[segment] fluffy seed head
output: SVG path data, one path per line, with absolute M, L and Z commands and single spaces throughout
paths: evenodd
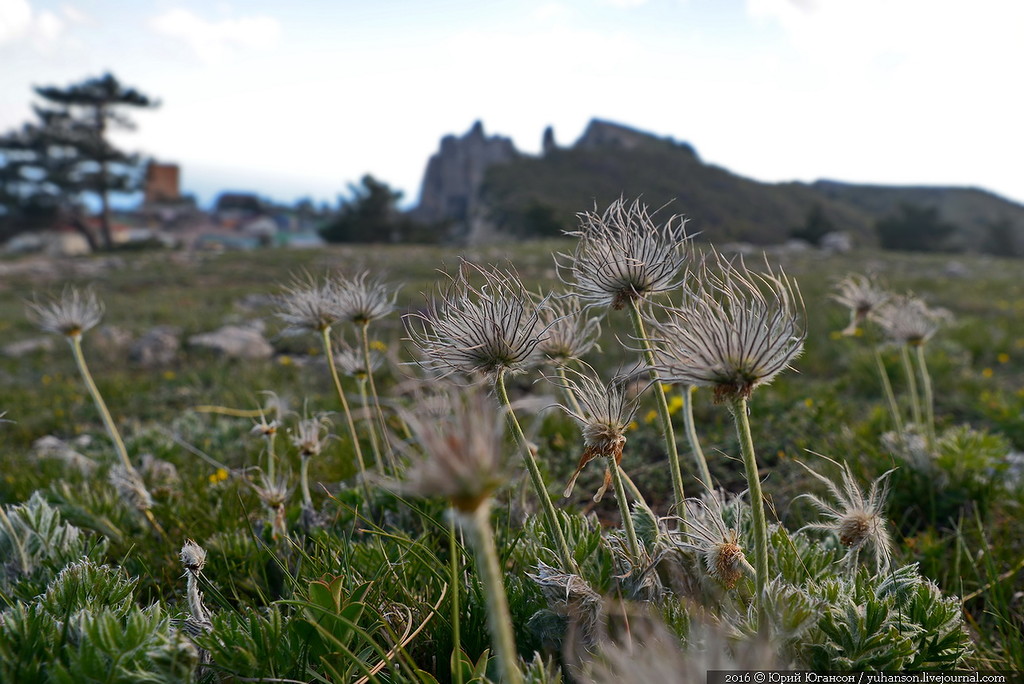
M 429 312 L 409 314 L 403 318 L 410 338 L 422 354 L 421 365 L 443 377 L 458 373 L 469 375 L 480 373 L 491 376 L 507 371 L 520 372 L 533 363 L 536 350 L 545 333 L 538 311 L 545 303 L 536 304 L 518 277 L 513 273 L 463 262 L 458 275 L 452 279 L 447 289 L 433 301 Z M 484 279 L 478 288 L 469 282 L 471 277 Z
M 448 499 L 456 510 L 462 513 L 471 513 L 484 504 L 503 481 L 502 437 L 504 421 L 496 402 L 476 387 L 460 392 L 450 390 L 439 395 L 438 401 L 447 405 L 444 412 L 409 410 L 401 413 L 422 453 L 413 459 L 398 488 L 412 495 L 424 497 L 440 496 Z
M 581 299 L 592 305 L 621 309 L 629 302 L 674 288 L 678 283 L 679 274 L 685 259 L 685 247 L 688 237 L 685 232 L 685 218 L 673 216 L 660 226 L 655 224 L 646 207 L 637 200 L 629 205 L 621 198 L 611 204 L 603 214 L 587 212 L 579 214 L 581 229 L 568 234 L 579 237 L 579 242 L 573 254 L 559 254 L 562 260 L 558 262 L 560 278 L 572 287 Z
M 688 274 L 681 305 L 666 308 L 667 321 L 661 322 L 648 315 L 657 343 L 658 368 L 666 380 L 713 388 L 718 402 L 749 397 L 755 388 L 769 382 L 801 353 L 806 332 L 802 322 L 803 302 L 797 287 L 783 272 L 751 273 L 742 261 L 733 264 L 714 252 L 714 265 L 706 257 L 696 272 Z
M 352 322 L 358 325 L 364 325 L 387 316 L 394 310 L 394 302 L 398 292 L 392 292 L 389 286 L 378 280 L 371 280 L 366 270 L 352 277 L 338 277 L 332 282 L 336 314 L 339 320 Z
M 931 309 L 920 299 L 911 295 L 892 297 L 886 304 L 880 307 L 873 313 L 872 318 L 883 330 L 888 337 L 895 342 L 912 346 L 920 346 L 926 343 L 938 329 L 941 323 L 952 317 L 946 310 Z
M 264 477 L 262 477 L 260 486 L 253 484 L 253 487 L 261 501 L 266 507 L 272 510 L 283 510 L 289 499 L 291 497 L 292 489 L 288 484 L 287 480 L 280 478 L 273 481 L 269 481 Z
M 108 474 L 108 480 L 114 487 L 124 502 L 143 512 L 151 509 L 153 505 L 153 500 L 141 477 L 136 470 L 125 468 L 122 464 L 113 465 Z
M 825 484 L 835 500 L 835 506 L 812 494 L 803 494 L 820 512 L 828 518 L 827 522 L 806 525 L 803 529 L 813 529 L 833 532 L 838 536 L 840 543 L 848 549 L 846 561 L 851 571 L 855 566 L 859 551 L 869 544 L 873 546 L 877 571 L 882 572 L 888 570 L 892 544 L 883 513 L 884 506 L 888 495 L 888 477 L 894 470 L 887 471 L 873 482 L 866 496 L 860 488 L 848 464 L 843 463 L 841 481 L 837 483 L 823 476 L 801 463 L 810 474 Z
M 560 406 L 581 428 L 584 441 L 584 451 L 563 495 L 567 497 L 571 495 L 577 478 L 585 466 L 592 460 L 611 455 L 620 464 L 626 439 L 625 433 L 637 410 L 637 400 L 627 398 L 623 378 L 615 378 L 606 385 L 590 371 L 584 373 L 569 368 L 565 380 L 555 380 L 568 392 L 575 397 L 580 411 L 564 406 Z M 604 480 L 595 497 L 598 502 L 611 484 L 611 473 L 606 469 Z
M 204 567 L 206 562 L 207 552 L 193 540 L 189 539 L 185 543 L 181 549 L 179 556 L 182 563 L 186 570 L 193 574 L 197 574 L 201 572 Z
M 841 333 L 848 336 L 856 334 L 858 327 L 875 311 L 889 300 L 890 294 L 879 286 L 869 277 L 858 274 L 851 274 L 839 282 L 836 286 L 836 293 L 832 296 L 835 301 L 847 307 L 850 311 L 850 323 Z
M 320 282 L 309 274 L 294 277 L 291 284 L 283 288 L 283 292 L 277 299 L 278 305 L 277 316 L 287 324 L 284 333 L 289 334 L 297 334 L 309 332 L 320 333 L 330 328 L 339 321 L 337 302 L 337 289 L 331 279 L 325 276 Z
M 600 335 L 600 322 L 598 318 L 587 316 L 580 306 L 578 298 L 574 296 L 564 296 L 547 299 L 547 306 L 540 309 L 541 321 L 545 327 L 545 335 L 538 346 L 538 351 L 556 365 L 564 365 L 570 361 L 579 359 L 594 348 Z
M 26 303 L 28 317 L 42 330 L 63 335 L 69 338 L 78 338 L 86 331 L 96 326 L 101 319 L 104 309 L 92 289 L 80 290 L 71 286 L 66 286 L 59 298 L 52 298 L 43 302 L 35 301 Z

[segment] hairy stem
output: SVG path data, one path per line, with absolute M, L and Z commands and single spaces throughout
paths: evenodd
M 921 429 L 923 424 L 915 371 L 912 365 L 908 344 L 901 345 L 901 356 L 907 383 L 911 398 L 912 419 L 916 428 Z
M 310 458 L 302 454 L 300 464 L 300 485 L 303 503 L 307 508 L 312 508 L 312 501 L 308 481 L 308 469 Z
M 386 426 L 386 422 L 380 401 L 371 367 L 371 358 L 368 331 L 369 323 L 365 322 L 360 325 L 363 357 L 376 417 L 380 427 L 382 440 L 390 469 L 393 476 L 397 475 L 398 471 L 391 446 Z
M 768 573 L 767 542 L 767 526 L 763 500 L 747 409 L 747 400 L 741 396 L 733 400 L 731 406 L 741 450 L 750 497 L 754 538 L 755 581 L 756 589 L 754 600 L 757 604 L 757 622 L 758 630 L 766 629 L 767 622 L 764 596 Z
M 879 348 L 876 346 L 874 351 L 877 364 L 885 395 L 888 403 L 891 416 L 894 422 L 894 426 L 901 441 L 904 441 L 904 428 L 900 410 L 898 406 L 888 374 Z
M 545 485 L 538 465 L 526 436 L 514 413 L 510 403 L 505 385 L 503 372 L 498 372 L 495 381 L 495 385 L 499 400 L 507 412 L 509 422 L 520 445 L 525 463 L 534 488 L 541 503 L 548 533 L 556 547 L 555 551 L 560 558 L 564 571 L 568 573 L 575 573 L 575 564 L 567 543 L 555 509 Z
M 655 368 L 656 362 L 653 349 L 647 336 L 637 302 L 630 298 L 629 310 L 635 334 L 642 346 L 644 358 L 650 369 L 650 374 L 654 388 L 655 400 L 664 435 L 669 462 L 677 515 L 685 518 L 685 496 L 678 452 L 673 428 L 665 394 L 665 389 Z
M 461 553 L 457 541 L 457 528 L 454 516 L 453 515 L 449 531 L 450 576 L 451 596 L 451 617 L 452 639 L 451 669 L 455 684 L 462 684 L 461 651 L 460 618 L 461 566 Z
M 352 441 L 361 479 L 368 499 L 370 495 L 369 487 L 366 481 L 366 468 L 361 448 L 347 399 L 344 392 L 336 366 L 333 353 L 330 334 L 331 330 L 329 326 L 321 330 L 322 342 L 333 382 L 343 409 L 347 425 Z
M 713 483 L 706 459 L 698 439 L 693 414 L 693 393 L 697 389 L 693 386 L 686 386 L 683 391 L 683 411 L 686 434 L 700 474 L 702 484 L 708 492 L 713 491 Z
M 934 449 L 935 438 L 934 399 L 931 379 L 927 367 L 924 349 L 924 345 L 918 345 L 916 349 L 918 365 L 922 380 L 923 402 L 925 413 L 925 432 L 927 443 L 929 450 Z
M 119 458 L 129 477 L 133 480 L 135 485 L 145 490 L 144 481 L 130 461 L 126 447 L 106 404 L 93 378 L 85 360 L 81 345 L 81 334 L 75 334 L 68 337 L 76 364 L 98 411 Z M 160 537 L 167 536 L 149 508 L 141 508 L 143 513 Z
M 494 649 L 502 676 L 502 681 L 506 684 L 522 684 L 522 676 L 518 666 L 518 657 L 513 634 L 513 628 L 503 581 L 503 575 L 499 563 L 489 519 L 489 502 L 486 501 L 474 511 L 464 516 L 471 530 L 478 570 L 486 599 L 489 629 Z
M 372 452 L 374 457 L 377 470 L 379 473 L 384 474 L 384 464 L 379 445 L 373 418 L 370 413 L 369 397 L 367 391 L 367 380 L 360 376 L 357 380 L 363 412 L 363 418 L 368 429 L 370 438 Z
M 556 364 L 555 368 L 562 385 L 562 389 L 573 412 L 578 416 L 582 415 L 581 407 L 569 383 L 565 370 L 565 366 L 561 364 Z
M 626 491 L 621 472 L 616 462 L 614 454 L 609 451 L 605 456 L 606 463 L 611 475 L 616 498 L 620 511 L 623 526 L 630 552 L 634 560 L 638 562 L 642 559 L 639 544 L 631 517 L 629 504 L 626 497 Z

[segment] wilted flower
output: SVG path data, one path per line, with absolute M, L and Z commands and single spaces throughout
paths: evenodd
M 857 274 L 851 274 L 839 282 L 836 287 L 837 292 L 832 298 L 837 302 L 847 307 L 850 311 L 850 323 L 841 333 L 848 336 L 856 334 L 859 327 L 872 313 L 889 300 L 890 294 L 876 285 L 869 277 Z
M 580 472 L 591 460 L 610 455 L 620 464 L 626 439 L 625 433 L 637 410 L 637 400 L 627 398 L 623 378 L 616 378 L 607 385 L 589 374 L 572 370 L 572 376 L 565 377 L 564 388 L 576 398 L 579 405 L 579 412 L 564 406 L 560 407 L 581 426 L 585 447 L 575 471 L 565 489 L 563 496 L 570 496 Z M 606 469 L 603 483 L 595 495 L 594 500 L 599 502 L 611 484 L 612 478 L 610 471 Z
M 351 278 L 339 277 L 332 283 L 335 311 L 339 320 L 352 322 L 358 325 L 363 325 L 386 316 L 394 309 L 394 303 L 397 293 L 389 291 L 389 287 L 378 280 L 368 280 L 369 273 L 364 271 Z
M 859 551 L 868 544 L 873 545 L 877 572 L 885 572 L 889 566 L 892 542 L 882 513 L 888 493 L 888 477 L 895 470 L 889 470 L 873 481 L 867 496 L 860 489 L 848 464 L 843 464 L 841 486 L 801 463 L 810 474 L 825 484 L 836 501 L 836 505 L 830 505 L 813 494 L 803 494 L 817 509 L 832 520 L 825 523 L 806 524 L 802 529 L 814 529 L 832 532 L 838 536 L 840 543 L 848 549 L 846 561 L 851 571 L 855 568 Z
M 180 551 L 180 558 L 183 565 L 189 573 L 197 575 L 201 572 L 205 565 L 207 553 L 202 547 L 192 540 L 187 540 Z
M 589 212 L 580 214 L 581 230 L 569 234 L 581 238 L 573 254 L 559 254 L 565 261 L 558 264 L 561 280 L 572 286 L 581 299 L 591 304 L 621 309 L 631 301 L 671 289 L 678 285 L 680 271 L 686 258 L 684 247 L 688 238 L 685 232 L 685 218 L 673 216 L 660 226 L 655 224 L 646 207 L 637 200 L 628 206 L 622 198 L 612 203 L 602 215 Z
M 300 455 L 304 458 L 319 455 L 323 447 L 324 442 L 329 430 L 330 422 L 324 415 L 318 415 L 311 418 L 302 419 L 297 423 L 292 436 L 292 444 L 298 448 Z
M 271 514 L 271 521 L 272 537 L 279 538 L 286 534 L 285 521 L 285 511 L 286 505 L 292 494 L 292 489 L 288 484 L 287 480 L 282 478 L 271 480 L 261 476 L 261 485 L 252 485 L 261 501 Z
M 326 276 L 321 283 L 308 274 L 302 277 L 295 277 L 290 285 L 284 288 L 284 292 L 278 299 L 278 308 L 276 315 L 287 324 L 285 334 L 296 334 L 308 332 L 321 333 L 330 328 L 340 320 L 337 302 L 337 289 L 334 283 Z
M 533 360 L 535 352 L 544 334 L 544 326 L 540 319 L 538 308 L 517 275 L 494 268 L 486 269 L 464 261 L 459 273 L 426 315 L 416 313 L 405 315 L 404 320 L 411 340 L 424 355 L 423 366 L 442 375 L 482 373 L 492 375 L 507 371 L 516 372 L 524 370 Z M 477 288 L 469 283 L 470 274 L 480 275 L 485 282 Z
M 913 346 L 920 346 L 926 343 L 938 329 L 941 322 L 952 316 L 945 310 L 930 309 L 922 300 L 911 295 L 892 297 L 886 304 L 880 307 L 873 313 L 872 318 L 883 330 L 888 337 L 896 342 Z
M 538 350 L 554 363 L 563 365 L 574 359 L 579 359 L 595 347 L 600 333 L 600 320 L 596 317 L 587 316 L 580 306 L 578 298 L 574 296 L 563 296 L 547 300 L 547 305 L 540 309 L 541 320 L 545 327 L 545 335 L 538 346 Z
M 571 634 L 575 637 L 573 645 L 587 651 L 592 650 L 597 644 L 602 633 L 603 599 L 580 575 L 564 572 L 539 561 L 536 573 L 526 573 L 540 588 L 550 610 L 567 621 Z
M 129 469 L 119 464 L 112 466 L 108 474 L 108 480 L 114 487 L 123 501 L 141 512 L 149 511 L 153 505 L 153 500 L 141 477 L 135 469 Z
M 381 367 L 384 360 L 379 352 L 371 350 L 369 354 L 370 368 L 366 369 L 365 353 L 352 347 L 341 340 L 336 346 L 334 352 L 334 359 L 340 369 L 348 376 L 359 379 L 365 379 Z
M 61 296 L 42 303 L 34 301 L 27 303 L 27 312 L 30 319 L 44 331 L 57 333 L 70 338 L 79 338 L 81 334 L 97 325 L 102 318 L 103 306 L 98 300 L 92 289 L 82 290 L 69 286 L 64 288 Z
M 736 529 L 728 527 L 723 520 L 721 503 L 716 495 L 709 496 L 710 504 L 701 499 L 688 499 L 690 513 L 683 524 L 687 530 L 678 533 L 694 543 L 680 542 L 679 546 L 691 549 L 699 553 L 703 560 L 708 574 L 720 582 L 727 588 L 731 589 L 744 574 L 754 577 L 755 569 L 749 564 L 739 543 L 739 536 Z
M 715 253 L 717 269 L 710 268 L 705 258 L 700 270 L 689 277 L 684 294 L 684 302 L 678 307 L 666 307 L 668 321 L 650 320 L 659 344 L 657 355 L 664 378 L 689 385 L 712 387 L 717 401 L 749 397 L 755 388 L 769 382 L 801 353 L 806 332 L 800 319 L 803 303 L 798 288 L 781 272 L 777 275 L 769 269 L 765 274 L 751 273 L 742 261 L 736 266 Z
M 441 416 L 434 412 L 402 411 L 402 417 L 424 454 L 412 461 L 399 486 L 402 491 L 421 497 L 441 496 L 447 498 L 455 509 L 462 513 L 471 513 L 477 510 L 503 481 L 502 447 L 504 422 L 496 403 L 477 388 L 459 393 L 451 391 L 438 396 L 448 406 Z

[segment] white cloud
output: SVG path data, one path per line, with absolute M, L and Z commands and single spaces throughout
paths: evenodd
M 48 52 L 53 48 L 64 33 L 64 23 L 54 12 L 47 10 L 37 13 L 27 0 L 0 0 L 0 46 L 26 42 L 30 47 L 39 52 Z
M 31 24 L 32 18 L 32 10 L 27 0 L 0 0 L 0 46 L 19 38 L 27 32 Z
M 175 8 L 156 17 L 149 23 L 152 29 L 163 35 L 186 43 L 201 61 L 208 63 L 218 63 L 228 59 L 238 48 L 259 50 L 274 46 L 280 37 L 280 23 L 275 19 L 264 15 L 209 21 L 183 8 Z

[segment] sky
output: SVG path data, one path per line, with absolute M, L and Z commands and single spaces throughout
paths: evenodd
M 108 72 L 162 102 L 158 109 L 132 113 L 138 128 L 115 136 L 121 147 L 181 165 L 183 187 L 206 205 L 222 190 L 245 190 L 288 203 L 302 196 L 333 203 L 367 172 L 404 192 L 406 205 L 415 203 L 427 160 L 446 133 L 463 134 L 479 119 L 488 133 L 511 137 L 522 152 L 538 153 L 545 126 L 552 125 L 559 145 L 571 145 L 594 116 L 692 144 L 705 161 L 765 182 L 832 180 L 875 184 L 976 186 L 1024 204 L 1024 91 L 1024 3 L 1017 0 L 375 0 L 239 0 L 231 1 L 0 0 L 0 133 L 30 119 L 34 85 L 66 85 Z

